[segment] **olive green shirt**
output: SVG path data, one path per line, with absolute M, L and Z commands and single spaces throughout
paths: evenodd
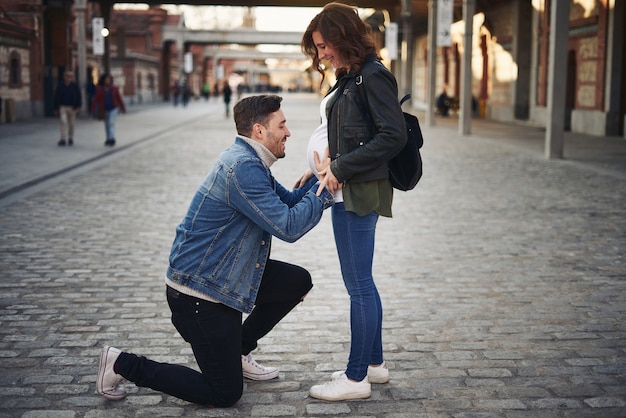
M 392 213 L 391 209 L 393 197 L 393 189 L 388 179 L 381 180 L 351 183 L 345 184 L 342 190 L 345 209 L 355 213 L 360 216 L 364 216 L 374 211 L 381 216 L 392 217 Z

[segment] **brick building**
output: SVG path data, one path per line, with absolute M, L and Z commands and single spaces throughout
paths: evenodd
M 179 24 L 183 17 L 176 15 L 168 15 L 166 11 L 159 7 L 152 7 L 147 10 L 114 10 L 111 14 L 110 26 L 111 30 L 109 42 L 111 46 L 111 72 L 117 84 L 122 86 L 122 94 L 132 103 L 154 102 L 160 100 L 166 87 L 162 81 L 160 75 L 165 67 L 163 60 L 170 61 L 169 68 L 177 69 L 176 59 L 172 59 L 171 47 L 175 49 L 175 45 L 163 45 L 162 35 L 162 28 L 164 24 Z M 94 62 L 93 68 L 98 68 L 98 64 Z
M 54 2 L 38 0 L 0 0 L 0 95 L 3 99 L 2 121 L 53 115 L 53 94 L 66 69 L 72 69 L 77 75 L 76 79 L 83 87 L 97 82 L 105 67 L 105 57 L 93 54 L 92 37 L 92 18 L 103 16 L 98 3 L 87 2 L 84 15 L 87 41 L 86 74 L 79 74 L 77 52 L 77 17 L 72 0 L 61 0 Z M 163 43 L 161 37 L 163 25 L 184 25 L 181 15 L 168 15 L 167 11 L 157 6 L 153 6 L 146 10 L 112 10 L 110 18 L 110 35 L 107 41 L 110 45 L 110 72 L 125 98 L 129 104 L 158 101 L 162 99 L 169 86 L 164 82 L 163 69 L 178 73 L 178 66 L 176 46 L 171 43 Z
M 2 101 L 2 111 L 0 115 L 0 122 L 11 121 L 24 115 L 38 114 L 33 112 L 32 105 L 43 102 L 43 44 L 42 39 L 43 35 L 41 23 L 44 15 L 44 10 L 39 1 L 32 1 L 24 0 L 18 4 L 3 0 L 0 3 L 0 97 Z
M 554 0 L 496 0 L 476 2 L 478 6 L 473 18 L 472 59 L 472 95 L 476 99 L 478 116 L 504 122 L 522 122 L 540 126 L 547 126 L 550 13 Z M 561 75 L 567 82 L 566 127 L 574 132 L 596 135 L 623 135 L 626 110 L 626 74 L 623 51 L 626 45 L 626 4 L 620 0 L 572 0 L 569 15 L 566 74 Z M 11 101 L 13 117 L 21 118 L 51 114 L 51 96 L 64 68 L 77 68 L 75 0 L 0 0 L 0 96 Z M 147 11 L 112 10 L 110 18 L 110 56 L 106 57 L 115 81 L 131 104 L 168 99 L 168 86 L 183 75 L 181 53 L 174 41 L 162 39 L 163 27 L 184 25 L 183 17 L 169 15 L 157 5 L 151 5 Z M 437 47 L 435 87 L 439 91 L 446 85 L 450 94 L 458 98 L 461 90 L 461 65 L 463 58 L 463 42 L 462 1 L 455 1 L 451 47 Z M 428 104 L 428 57 L 427 19 L 422 8 L 416 15 L 411 36 L 410 70 L 407 90 L 412 93 L 414 106 L 422 107 Z M 215 82 L 213 63 L 204 56 L 204 45 L 184 45 L 193 55 L 193 70 L 189 75 L 189 83 L 196 95 L 205 81 Z M 91 55 L 91 18 L 107 12 L 99 10 L 100 2 L 88 1 L 85 16 L 89 77 L 94 79 L 105 65 L 104 57 Z M 222 62 L 227 74 L 233 69 L 233 62 Z M 397 73 L 398 61 L 390 65 Z M 404 73 L 399 79 L 402 86 L 406 77 Z

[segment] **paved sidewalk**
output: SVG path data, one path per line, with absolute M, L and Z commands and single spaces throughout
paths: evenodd
M 85 164 L 150 139 L 155 136 L 174 129 L 198 118 L 213 113 L 224 112 L 221 100 L 213 99 L 208 102 L 202 101 L 193 102 L 187 107 L 174 107 L 168 103 L 128 106 L 126 114 L 119 113 L 116 125 L 117 143 L 116 147 L 104 147 L 105 136 L 104 123 L 81 114 L 77 119 L 74 137 L 75 146 L 58 147 L 56 142 L 60 139 L 58 118 L 38 118 L 0 125 L 0 199 L 47 179 Z
M 161 104 L 133 109 L 118 119 L 118 147 L 106 150 L 102 122 L 81 119 L 74 148 L 56 147 L 58 125 L 55 119 L 0 126 L 0 268 L 4 273 L 0 283 L 0 417 L 295 417 L 347 416 L 396 418 L 417 417 L 625 417 L 626 409 L 626 143 L 623 139 L 567 135 L 564 161 L 544 160 L 541 129 L 476 121 L 471 137 L 459 137 L 454 119 L 437 119 L 437 126 L 424 129 L 424 178 L 413 192 L 395 194 L 394 218 L 379 220 L 374 272 L 385 310 L 383 329 L 385 357 L 393 379 L 386 385 L 375 384 L 369 400 L 330 403 L 308 398 L 308 389 L 345 366 L 349 345 L 349 302 L 340 276 L 328 212 L 320 224 L 295 245 L 273 240 L 272 256 L 310 269 L 315 286 L 304 302 L 261 342 L 254 355 L 259 362 L 281 368 L 280 378 L 269 382 L 245 381 L 244 397 L 231 409 L 199 407 L 151 390 L 127 384 L 128 398 L 115 403 L 94 395 L 99 350 L 105 343 L 155 359 L 196 366 L 189 348 L 170 323 L 163 283 L 171 241 L 192 195 L 219 152 L 234 140 L 233 119 L 224 119 L 222 102 L 194 102 L 185 110 Z M 319 97 L 286 93 L 283 107 L 292 136 L 287 143 L 287 156 L 271 168 L 280 182 L 289 187 L 303 170 L 307 139 L 316 126 Z
M 104 147 L 104 124 L 81 113 L 77 121 L 75 136 L 76 145 L 72 147 L 58 147 L 56 143 L 59 137 L 59 123 L 57 118 L 38 118 L 0 125 L 0 199 L 88 163 L 145 141 L 155 136 L 210 114 L 220 114 L 223 110 L 221 99 L 202 100 L 193 102 L 187 107 L 173 107 L 168 103 L 128 106 L 128 114 L 120 114 L 117 124 L 118 144 L 115 148 Z M 577 164 L 600 173 L 626 178 L 626 139 L 619 137 L 594 137 L 586 135 L 566 133 L 564 159 L 558 162 Z M 528 153 L 543 158 L 545 129 L 530 126 L 500 123 L 474 119 L 472 123 L 472 136 L 495 140 L 501 145 L 518 148 L 520 152 Z M 436 128 L 447 128 L 447 134 L 454 135 L 458 130 L 458 118 L 437 118 Z M 421 112 L 415 111 L 424 125 L 425 117 Z

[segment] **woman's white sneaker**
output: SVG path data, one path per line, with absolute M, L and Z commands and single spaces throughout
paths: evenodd
M 242 368 L 243 376 L 249 379 L 254 380 L 270 380 L 278 377 L 279 373 L 279 369 L 274 367 L 266 367 L 262 366 L 255 361 L 250 354 L 246 355 L 247 356 L 242 355 Z
M 390 378 L 389 370 L 387 368 L 384 362 L 378 366 L 368 366 L 367 376 L 369 383 L 375 383 L 380 384 L 389 382 Z M 331 379 L 334 380 L 341 376 L 341 374 L 346 373 L 343 371 L 336 371 L 331 375 Z
M 319 399 L 330 401 L 334 401 L 369 398 L 371 395 L 371 386 L 366 376 L 361 382 L 351 381 L 342 371 L 341 374 L 333 380 L 320 385 L 313 386 L 310 390 L 310 396 Z

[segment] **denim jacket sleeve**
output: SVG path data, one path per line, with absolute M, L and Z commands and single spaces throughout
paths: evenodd
M 226 192 L 227 204 L 267 232 L 286 242 L 294 242 L 315 226 L 320 221 L 323 210 L 331 206 L 333 202 L 332 195 L 325 189 L 320 197 L 316 196 L 317 187 L 311 179 L 306 186 L 290 192 L 276 181 L 269 170 L 257 159 L 245 159 L 234 165 L 230 173 Z

